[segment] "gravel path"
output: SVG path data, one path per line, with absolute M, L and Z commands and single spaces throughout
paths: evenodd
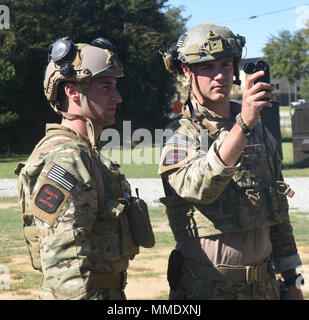
M 164 196 L 164 193 L 162 184 L 161 179 L 155 178 L 151 178 L 147 179 L 128 179 L 133 191 L 133 195 L 135 195 L 135 188 L 138 188 L 140 197 L 144 199 L 149 206 L 156 206 L 160 205 L 159 198 Z M 285 180 L 292 188 L 295 192 L 294 198 L 288 198 L 290 207 L 293 210 L 309 212 L 309 178 L 286 178 Z M 17 196 L 17 179 L 0 179 L 0 198 L 10 197 Z

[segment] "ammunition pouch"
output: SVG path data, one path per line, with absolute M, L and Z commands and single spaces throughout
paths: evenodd
M 166 211 L 170 226 L 172 230 L 176 241 L 180 241 L 188 239 L 206 237 L 223 233 L 243 231 L 272 225 L 280 223 L 288 219 L 288 203 L 285 195 L 281 194 L 276 191 L 275 186 L 266 186 L 253 191 L 259 195 L 253 205 L 251 198 L 246 194 L 245 189 L 235 188 L 235 183 L 231 182 L 219 197 L 214 203 L 208 205 L 191 203 L 176 195 L 161 198 L 160 202 L 166 206 Z
M 101 262 L 107 260 L 118 260 L 125 256 L 133 259 L 134 256 L 139 253 L 139 248 L 133 236 L 128 217 L 126 213 L 126 208 L 129 204 L 127 200 L 122 198 L 114 199 L 108 201 L 103 213 L 98 216 L 90 235 L 90 241 L 92 249 L 91 254 L 89 258 L 91 262 Z
M 152 248 L 155 244 L 155 240 L 150 220 L 149 215 L 147 204 L 143 200 L 139 198 L 131 197 L 128 205 L 126 208 L 126 213 L 129 220 L 130 225 L 132 233 L 137 245 L 141 246 L 145 248 Z

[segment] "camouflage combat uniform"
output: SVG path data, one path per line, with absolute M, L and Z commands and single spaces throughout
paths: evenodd
M 65 118 L 74 121 L 68 127 L 55 124 L 47 126 L 46 135 L 36 146 L 26 164 L 19 164 L 15 172 L 19 177 L 19 200 L 23 221 L 23 231 L 33 267 L 43 272 L 43 279 L 39 292 L 39 299 L 125 299 L 126 273 L 129 263 L 139 251 L 139 246 L 151 248 L 155 242 L 146 203 L 138 197 L 131 196 L 130 185 L 118 169 L 119 165 L 113 163 L 98 152 L 96 129 L 103 129 L 102 125 L 113 124 L 114 120 L 102 118 L 99 126 L 89 118 L 92 108 L 87 95 L 92 80 L 100 78 L 116 79 L 124 76 L 123 67 L 118 57 L 116 49 L 111 42 L 102 37 L 96 39 L 89 44 L 77 43 L 67 37 L 57 40 L 51 46 L 44 78 L 44 92 L 53 110 Z M 80 87 L 80 110 L 76 113 L 65 91 L 65 86 L 69 81 Z M 121 101 L 118 91 L 114 88 L 106 95 L 115 105 Z M 109 103 L 102 101 L 100 108 L 109 108 Z M 84 129 L 78 124 L 77 120 L 84 122 Z M 78 132 L 72 130 L 76 122 Z M 61 93 L 60 84 L 64 85 Z M 86 135 L 79 133 L 86 131 Z
M 288 213 L 288 203 L 284 191 L 290 191 L 289 186 L 275 182 L 283 180 L 280 167 L 280 160 L 276 148 L 275 140 L 259 121 L 242 153 L 238 163 L 233 167 L 228 167 L 223 164 L 218 155 L 220 146 L 235 122 L 235 117 L 240 111 L 240 106 L 231 102 L 231 110 L 229 120 L 201 106 L 188 100 L 183 109 L 183 117 L 178 117 L 167 127 L 164 147 L 162 153 L 159 171 L 162 177 L 166 195 L 161 201 L 165 205 L 170 225 L 177 243 L 176 250 L 172 252 L 169 263 L 168 277 L 171 289 L 170 299 L 279 299 L 278 285 L 275 279 L 275 272 L 279 273 L 295 268 L 301 264 L 297 251 Z
M 140 251 L 132 237 L 127 218 L 123 213 L 123 205 L 116 199 L 130 196 L 130 186 L 123 176 L 119 173 L 117 166 L 98 154 L 94 154 L 87 138 L 65 127 L 56 124 L 47 126 L 46 136 L 36 147 L 23 168 L 19 167 L 20 173 L 19 185 L 20 191 L 20 202 L 23 215 L 25 236 L 34 268 L 41 270 L 43 274 L 43 279 L 39 292 L 39 299 L 125 299 L 124 289 L 126 284 L 126 271 L 130 260 Z

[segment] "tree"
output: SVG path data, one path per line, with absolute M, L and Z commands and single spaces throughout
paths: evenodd
M 307 54 L 306 53 L 305 60 L 303 67 L 303 78 L 301 84 L 300 92 L 302 97 L 307 100 L 309 100 L 309 55 Z M 309 48 L 309 20 L 307 20 L 305 24 L 305 29 L 304 27 L 301 31 L 305 38 L 307 43 L 307 51 Z
M 299 80 L 304 73 L 306 66 L 308 43 L 303 32 L 301 31 L 295 32 L 293 35 L 290 31 L 284 30 L 278 33 L 280 34 L 277 37 L 272 35 L 263 50 L 266 59 L 271 66 L 271 72 L 274 78 L 283 78 L 287 79 L 289 85 L 294 84 L 296 80 Z M 290 92 L 289 94 L 289 104 L 291 101 Z
M 125 77 L 119 80 L 119 89 L 123 97 L 123 102 L 119 109 L 116 126 L 121 129 L 122 120 L 132 119 L 132 129 L 140 127 L 151 129 L 162 127 L 167 119 L 167 110 L 174 93 L 174 87 L 173 80 L 164 68 L 158 49 L 169 42 L 176 42 L 179 35 L 183 30 L 185 21 L 177 10 L 170 16 L 164 12 L 167 0 L 51 0 L 47 1 L 39 0 L 7 0 L 6 4 L 10 9 L 10 30 L 0 30 L 0 47 L 5 49 L 0 52 L 0 59 L 6 63 L 1 66 L 0 73 L 6 84 L 5 89 L 1 88 L 0 101 L 0 112 L 4 111 L 8 118 L 3 118 L 11 133 L 6 139 L 15 151 L 29 151 L 44 134 L 45 123 L 59 121 L 59 117 L 49 107 L 44 95 L 42 85 L 49 47 L 51 43 L 63 36 L 68 36 L 76 42 L 90 42 L 97 37 L 103 36 L 111 41 L 117 48 L 121 59 L 125 67 Z

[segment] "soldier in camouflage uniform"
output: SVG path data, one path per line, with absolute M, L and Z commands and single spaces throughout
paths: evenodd
M 302 299 L 301 290 L 295 285 L 301 277 L 294 271 L 301 263 L 297 250 L 288 213 L 287 195 L 292 196 L 293 192 L 283 180 L 280 167 L 280 162 L 275 141 L 259 119 L 260 111 L 265 107 L 271 107 L 272 85 L 262 82 L 254 82 L 263 75 L 263 71 L 254 73 L 247 78 L 244 89 L 241 106 L 228 100 L 233 83 L 239 84 L 239 64 L 245 42 L 245 38 L 232 33 L 228 28 L 214 25 L 199 25 L 180 36 L 177 45 L 161 52 L 166 68 L 170 71 L 184 74 L 189 82 L 189 96 L 182 109 L 182 114 L 172 121 L 166 129 L 159 171 L 162 177 L 166 197 L 160 200 L 165 204 L 170 225 L 177 244 L 169 259 L 168 276 L 170 287 L 170 299 L 279 299 L 279 287 L 274 273 L 281 273 L 288 289 L 286 299 Z
M 46 136 L 38 143 L 25 165 L 21 163 L 15 171 L 19 176 L 19 196 L 24 226 L 24 234 L 33 267 L 43 272 L 43 279 L 38 295 L 39 299 L 106 299 L 121 300 L 126 298 L 124 292 L 129 262 L 139 251 L 139 245 L 150 247 L 154 245 L 154 237 L 148 220 L 142 231 L 147 229 L 149 233 L 135 236 L 134 217 L 141 215 L 147 220 L 148 216 L 147 206 L 141 199 L 132 197 L 130 186 L 123 175 L 118 171 L 119 166 L 105 158 L 98 150 L 96 142 L 104 126 L 114 124 L 116 106 L 123 101 L 116 87 L 117 78 L 123 77 L 123 69 L 113 45 L 105 38 L 98 38 L 90 44 L 77 44 L 66 38 L 61 38 L 53 44 L 44 80 L 44 92 L 55 111 L 62 115 L 62 124 L 48 124 L 46 128 Z M 130 218 L 133 214 L 133 226 Z

